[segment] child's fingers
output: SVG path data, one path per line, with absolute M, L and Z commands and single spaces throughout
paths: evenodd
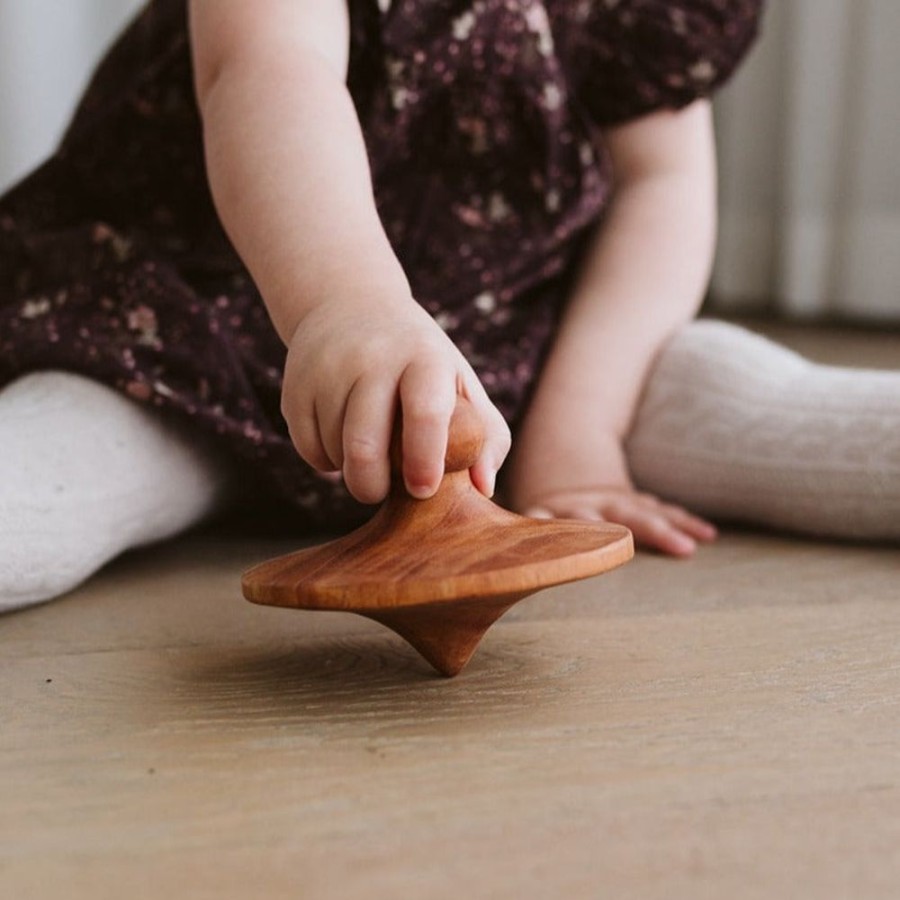
M 719 532 L 713 524 L 689 512 L 681 507 L 667 504 L 663 504 L 660 510 L 674 526 L 700 541 L 709 542 L 715 540 Z
M 616 501 L 598 509 L 573 502 L 561 505 L 546 504 L 529 508 L 525 513 L 536 518 L 558 517 L 591 521 L 604 520 L 625 526 L 631 530 L 637 544 L 680 557 L 689 557 L 696 551 L 696 542 L 693 537 L 669 521 L 666 516 L 635 499 L 632 503 L 618 498 Z
M 332 464 L 329 468 L 336 469 L 342 469 L 344 460 L 343 453 L 343 424 L 347 401 L 347 397 L 341 390 L 327 390 L 317 392 L 314 399 L 314 418 L 317 426 L 319 438 L 324 450 Z
M 696 550 L 696 541 L 688 534 L 676 527 L 662 515 L 641 512 L 636 514 L 630 522 L 621 522 L 632 531 L 636 542 L 662 551 L 674 556 L 683 557 L 691 556 Z
M 690 555 L 695 551 L 697 539 L 708 543 L 718 537 L 715 527 L 679 506 L 665 503 L 653 494 L 636 493 L 618 499 L 606 509 L 609 518 L 619 522 L 620 508 L 625 508 L 627 515 L 636 515 L 640 517 L 642 533 L 647 535 L 647 542 L 653 546 L 675 555 Z
M 613 507 L 602 511 L 604 519 L 624 526 L 630 529 L 637 544 L 680 557 L 691 556 L 696 550 L 696 542 L 693 537 L 683 531 L 667 519 L 665 515 L 638 503 L 630 504 L 618 502 Z
M 362 503 L 377 503 L 384 499 L 390 486 L 389 448 L 392 428 L 395 387 L 392 382 L 383 380 L 360 379 L 354 385 L 347 399 L 343 422 L 342 443 L 344 481 L 351 494 Z
M 493 497 L 496 489 L 496 469 L 492 461 L 482 455 L 470 470 L 470 476 L 475 487 L 483 494 L 489 498 Z
M 310 466 L 322 472 L 334 471 L 339 468 L 329 457 L 320 438 L 315 418 L 303 416 L 289 421 L 289 432 L 293 445 L 299 454 Z
M 499 422 L 491 422 L 486 428 L 484 445 L 478 460 L 471 470 L 471 478 L 477 489 L 488 497 L 492 497 L 495 490 L 497 474 L 510 449 L 511 441 L 509 429 L 504 420 L 496 413 Z
M 293 443 L 302 459 L 315 469 L 321 472 L 333 472 L 338 471 L 338 465 L 331 460 L 318 436 L 318 431 L 315 420 L 311 420 L 313 428 L 307 429 L 302 429 L 303 434 L 311 433 L 312 437 L 297 437 L 297 430 L 290 431 Z
M 655 497 L 636 494 L 624 494 L 601 506 L 600 510 L 604 519 L 628 527 L 632 532 L 636 543 L 676 556 L 683 557 L 692 555 L 696 549 L 696 542 L 692 536 L 684 531 L 670 520 Z
M 444 460 L 446 453 L 450 420 L 456 404 L 455 376 L 449 377 L 446 368 L 430 361 L 416 361 L 407 366 L 400 378 L 399 393 L 402 410 L 402 445 L 403 474 L 406 488 L 412 496 L 422 499 L 432 496 L 437 489 L 444 473 Z
M 635 494 L 642 505 L 654 512 L 665 517 L 673 526 L 696 539 L 707 542 L 714 540 L 719 535 L 715 526 L 678 505 L 666 503 L 654 495 L 646 493 Z
M 479 414 L 484 430 L 484 443 L 479 459 L 471 470 L 471 476 L 474 484 L 482 493 L 489 497 L 493 496 L 497 474 L 508 454 L 511 447 L 511 435 L 509 427 L 484 390 L 473 374 L 476 385 L 471 385 L 467 380 L 463 386 L 464 392 Z
M 339 468 L 329 456 L 321 439 L 311 397 L 308 401 L 294 393 L 286 389 L 282 394 L 281 413 L 287 424 L 292 443 L 299 454 L 309 465 L 320 471 L 332 471 Z

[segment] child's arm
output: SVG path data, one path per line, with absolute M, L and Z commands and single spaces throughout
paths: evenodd
M 486 432 L 485 449 L 472 474 L 479 488 L 490 494 L 494 475 L 509 447 L 508 429 L 462 355 L 412 297 L 409 285 L 377 216 L 363 137 L 345 81 L 349 42 L 346 0 L 190 0 L 190 22 L 197 94 L 203 120 L 208 174 L 221 221 L 259 287 L 275 327 L 288 348 L 282 408 L 299 453 L 321 471 L 342 469 L 349 489 L 361 501 L 376 502 L 386 494 L 389 482 L 388 444 L 396 399 L 402 406 L 404 478 L 417 497 L 433 494 L 442 475 L 448 425 L 458 392 L 468 395 L 480 413 Z
M 666 339 L 697 312 L 707 284 L 715 240 L 715 160 L 709 103 L 701 100 L 681 112 L 659 112 L 607 132 L 606 137 L 617 179 L 614 202 L 588 253 L 551 354 L 517 442 L 510 485 L 511 498 L 516 508 L 542 510 L 549 514 L 611 519 L 631 527 L 640 542 L 680 555 L 691 553 L 696 539 L 712 539 L 715 529 L 680 509 L 633 491 L 622 447 L 650 364 Z

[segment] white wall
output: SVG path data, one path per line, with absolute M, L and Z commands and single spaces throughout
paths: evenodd
M 0 0 L 0 192 L 24 175 L 53 150 L 94 65 L 107 45 L 142 4 L 144 0 Z

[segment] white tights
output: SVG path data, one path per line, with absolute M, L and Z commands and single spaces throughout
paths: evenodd
M 626 448 L 630 469 L 638 486 L 714 519 L 737 521 L 817 536 L 845 539 L 900 541 L 900 372 L 853 369 L 815 364 L 787 349 L 743 329 L 721 322 L 700 320 L 681 330 L 663 351 L 648 380 Z
M 44 370 L 21 377 L 0 392 L 0 612 L 47 600 L 71 589 L 124 550 L 170 537 L 193 525 L 211 512 L 225 495 L 229 481 L 226 467 L 169 421 L 102 384 L 71 373 Z
M 795 354 L 739 328 L 709 321 L 689 324 L 667 345 L 651 374 L 626 449 L 637 486 L 709 516 L 839 538 L 900 539 L 900 372 L 840 369 L 812 364 Z M 72 373 L 49 371 L 23 376 L 0 392 L 0 612 L 47 600 L 71 589 L 125 549 L 171 537 L 205 518 L 226 496 L 232 480 L 226 465 L 174 424 L 107 387 Z

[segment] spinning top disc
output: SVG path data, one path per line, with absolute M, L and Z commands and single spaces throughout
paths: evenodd
M 303 609 L 353 612 L 377 620 L 405 638 L 443 675 L 454 676 L 465 666 L 488 627 L 515 603 L 542 588 L 603 573 L 628 561 L 633 555 L 632 537 L 627 528 L 606 523 L 529 519 L 502 509 L 481 494 L 472 483 L 468 471 L 478 457 L 482 440 L 478 420 L 468 403 L 460 402 L 454 415 L 444 477 L 436 495 L 428 500 L 417 500 L 404 493 L 401 477 L 395 477 L 391 494 L 373 519 L 352 533 L 327 544 L 294 552 L 253 567 L 242 578 L 243 596 L 255 603 Z

